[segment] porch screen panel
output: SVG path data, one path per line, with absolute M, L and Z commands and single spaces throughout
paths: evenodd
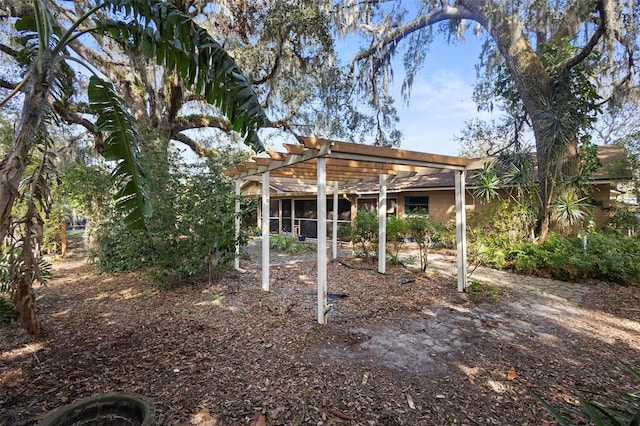
M 275 200 L 271 199 L 269 205 L 269 233 L 279 233 L 279 215 L 280 213 L 279 200 Z
M 299 233 L 308 237 L 315 238 L 317 237 L 317 200 L 296 200 L 295 207 L 295 226 L 299 227 Z
M 291 210 L 292 200 L 290 199 L 281 199 L 282 207 L 282 232 L 293 232 L 291 221 L 292 217 L 292 208 Z

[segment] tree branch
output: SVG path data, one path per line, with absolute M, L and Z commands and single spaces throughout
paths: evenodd
M 555 42 L 560 40 L 560 39 L 568 37 L 573 39 L 585 21 L 587 16 L 592 13 L 600 2 L 596 1 L 591 2 L 585 1 L 576 1 L 564 11 L 563 18 L 556 30 L 548 39 L 549 42 Z
M 81 126 L 85 128 L 90 133 L 95 137 L 99 137 L 101 135 L 95 131 L 94 123 L 75 112 L 73 108 L 64 108 L 56 102 L 54 102 L 53 107 L 56 113 L 66 122 L 70 124 L 76 124 Z
M 172 136 L 171 139 L 182 143 L 189 147 L 196 154 L 201 157 L 215 158 L 219 157 L 218 151 L 214 149 L 204 147 L 199 144 L 194 140 L 190 138 L 182 133 L 179 133 Z
M 226 133 L 230 133 L 233 129 L 230 123 L 224 119 L 217 117 L 207 116 L 209 115 L 196 114 L 198 115 L 180 116 L 175 118 L 172 124 L 171 133 L 171 138 L 175 138 L 178 133 L 188 129 L 203 128 L 209 127 L 212 128 L 216 128 Z
M 563 64 L 561 64 L 559 68 L 565 73 L 584 61 L 592 52 L 600 40 L 604 36 L 606 29 L 606 24 L 607 20 L 605 15 L 607 12 L 601 7 L 601 3 L 599 1 L 597 7 L 601 17 L 601 22 L 592 36 L 587 43 L 578 54 L 568 60 Z
M 392 44 L 396 44 L 414 32 L 426 27 L 442 21 L 453 19 L 466 19 L 477 20 L 477 17 L 469 10 L 463 6 L 456 6 L 442 5 L 442 9 L 423 15 L 391 32 L 385 37 L 379 40 L 367 49 L 361 51 L 352 59 L 350 68 L 353 70 L 356 62 L 368 58 L 381 51 L 384 47 Z
M 15 58 L 19 53 L 18 51 L 4 44 L 0 43 L 0 52 L 2 52 Z
M 18 86 L 17 85 L 16 83 L 12 83 L 4 79 L 0 78 L 0 88 L 2 88 L 10 90 L 16 90 L 14 89 Z

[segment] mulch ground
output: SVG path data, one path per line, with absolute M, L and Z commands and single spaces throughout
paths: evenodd
M 315 263 L 308 262 L 272 267 L 272 292 L 261 291 L 258 270 L 225 273 L 216 283 L 199 282 L 162 290 L 137 273 L 98 275 L 80 258 L 55 262 L 55 278 L 42 293 L 39 312 L 46 330 L 45 339 L 35 342 L 14 325 L 0 327 L 0 425 L 32 425 L 53 409 L 85 397 L 114 390 L 140 393 L 155 403 L 157 424 L 244 425 L 451 425 L 530 425 L 553 424 L 553 419 L 531 393 L 535 391 L 556 406 L 576 405 L 576 396 L 597 392 L 627 391 L 639 386 L 620 366 L 619 360 L 640 367 L 640 289 L 593 282 L 576 320 L 550 317 L 530 327 L 520 326 L 509 339 L 489 338 L 492 327 L 501 327 L 483 319 L 508 311 L 513 324 L 526 321 L 526 317 L 507 307 L 521 302 L 517 294 L 503 289 L 496 304 L 476 303 L 455 291 L 455 282 L 444 276 L 415 273 L 393 266 L 385 276 L 374 272 L 375 266 L 353 258 L 329 264 L 328 278 L 334 306 L 326 326 L 315 324 Z M 418 321 L 447 328 L 447 313 L 478 322 L 477 328 L 448 341 L 461 344 L 430 350 L 430 344 L 415 326 Z M 406 350 L 389 335 L 385 354 L 373 343 L 376 330 L 406 330 L 399 342 L 424 343 L 424 356 L 397 356 L 389 363 L 389 352 Z M 620 332 L 612 338 L 608 330 L 613 327 Z

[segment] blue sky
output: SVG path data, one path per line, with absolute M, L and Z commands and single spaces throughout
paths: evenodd
M 401 64 L 394 69 L 395 77 L 392 90 L 400 118 L 399 128 L 404 136 L 400 148 L 417 151 L 448 155 L 458 155 L 458 145 L 453 138 L 461 133 L 465 121 L 477 117 L 490 120 L 490 115 L 485 112 L 478 112 L 472 97 L 473 90 L 476 79 L 476 72 L 474 66 L 477 62 L 481 49 L 480 40 L 470 34 L 464 43 L 448 44 L 443 36 L 436 37 L 430 46 L 423 68 L 415 79 L 408 106 L 401 101 L 400 90 L 404 73 Z
M 429 46 L 424 65 L 415 78 L 408 105 L 403 101 L 400 93 L 404 75 L 401 52 L 395 60 L 394 79 L 390 88 L 394 98 L 400 121 L 397 127 L 403 134 L 400 148 L 410 150 L 445 155 L 458 155 L 459 147 L 453 136 L 460 135 L 466 121 L 478 117 L 484 119 L 496 118 L 485 112 L 478 112 L 476 104 L 472 99 L 473 90 L 476 80 L 475 66 L 478 60 L 481 49 L 481 40 L 469 33 L 464 42 L 447 43 L 444 35 L 437 36 Z M 357 42 L 352 39 L 343 39 L 337 41 L 337 48 L 342 63 L 348 63 L 358 50 Z M 296 143 L 295 138 L 275 132 L 277 137 L 265 140 L 270 149 L 285 151 L 278 142 Z

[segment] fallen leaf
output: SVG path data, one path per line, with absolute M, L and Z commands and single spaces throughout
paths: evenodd
M 367 372 L 365 372 L 363 376 L 362 382 L 362 386 L 363 386 L 367 385 L 369 377 L 369 373 Z
M 407 396 L 406 396 L 408 404 L 411 409 L 415 410 L 415 406 L 414 402 L 412 398 L 408 393 Z
M 337 417 L 342 419 L 347 420 L 353 421 L 355 419 L 354 418 L 336 409 L 332 408 L 328 409 L 329 413 Z
M 264 415 L 260 415 L 259 417 L 254 420 L 251 424 L 251 426 L 266 426 L 266 418 Z
M 507 381 L 511 381 L 515 379 L 517 376 L 516 370 L 514 366 L 511 366 L 507 374 Z

